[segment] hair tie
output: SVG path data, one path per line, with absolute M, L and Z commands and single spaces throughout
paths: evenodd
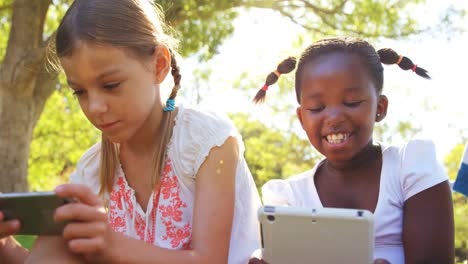
M 417 64 L 414 64 L 412 68 L 412 71 L 415 72 L 416 72 L 417 66 Z
M 262 90 L 266 92 L 267 91 L 269 86 L 265 84 L 261 89 Z
M 281 74 L 278 70 L 273 71 L 274 74 L 279 78 Z
M 398 66 L 400 64 L 403 58 L 402 54 L 401 56 L 400 54 L 399 57 L 396 63 Z
M 167 98 L 166 105 L 163 110 L 165 112 L 170 112 L 175 110 L 175 99 L 173 99 L 169 98 L 168 100 Z

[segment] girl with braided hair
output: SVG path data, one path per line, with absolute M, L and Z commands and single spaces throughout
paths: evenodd
M 57 187 L 55 191 L 58 196 L 76 198 L 79 202 L 60 206 L 55 213 L 55 221 L 70 221 L 65 227 L 62 237 L 40 237 L 30 253 L 19 246 L 11 236 L 19 227 L 18 221 L 3 221 L 3 215 L 0 211 L 0 260 L 11 263 L 41 263 L 99 262 L 108 263 L 246 263 L 252 251 L 259 247 L 259 232 L 256 213 L 261 201 L 244 158 L 242 139 L 230 120 L 214 113 L 176 106 L 175 101 L 181 80 L 173 40 L 164 33 L 160 12 L 146 0 L 75 0 L 63 18 L 56 35 L 56 52 L 69 84 L 88 120 L 102 132 L 102 141 L 89 149 L 78 162 L 76 170 L 71 176 L 71 183 Z M 165 104 L 160 101 L 160 86 L 170 70 L 175 84 Z
M 367 41 L 351 38 L 331 38 L 318 41 L 307 47 L 300 57 L 295 74 L 295 86 L 298 104 L 297 116 L 313 147 L 325 157 L 310 170 L 286 179 L 277 179 L 267 182 L 262 188 L 264 204 L 315 207 L 330 207 L 364 209 L 374 213 L 375 246 L 374 255 L 376 259 L 383 259 L 393 264 L 408 263 L 454 263 L 454 228 L 451 195 L 448 178 L 436 156 L 434 144 L 430 141 L 420 140 L 411 140 L 402 146 L 394 146 L 374 142 L 372 136 L 374 124 L 383 120 L 387 115 L 388 99 L 382 94 L 383 82 L 383 64 L 397 64 L 402 70 L 411 70 L 421 77 L 429 79 L 428 73 L 405 56 L 400 55 L 391 49 L 375 50 Z M 263 99 L 268 86 L 272 83 L 268 81 L 253 100 L 258 103 Z M 284 72 L 292 71 L 296 64 L 294 58 L 288 58 L 279 65 L 291 65 Z

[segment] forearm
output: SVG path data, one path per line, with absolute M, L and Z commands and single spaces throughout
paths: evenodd
M 114 252 L 111 253 L 112 259 L 108 262 L 115 263 L 145 263 L 164 264 L 168 263 L 179 264 L 196 264 L 201 263 L 205 264 L 214 263 L 227 263 L 227 259 L 223 259 L 215 254 L 210 254 L 202 250 L 193 249 L 189 250 L 173 250 L 161 248 L 145 242 L 124 236 L 121 236 L 119 243 L 119 247 L 112 247 Z
M 5 260 L 5 263 L 24 263 L 27 257 L 29 252 L 24 248 L 11 236 L 7 238 L 5 238 L 5 244 L 0 249 L 0 257 L 2 260 L 3 264 Z
M 46 236 L 44 237 L 39 237 L 36 241 L 29 255 L 24 263 L 28 264 L 30 263 L 34 264 L 47 263 L 62 263 L 73 264 L 84 263 L 83 259 L 79 256 L 75 254 L 71 253 L 67 247 L 66 241 L 62 237 Z

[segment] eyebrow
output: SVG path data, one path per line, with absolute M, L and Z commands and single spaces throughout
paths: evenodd
M 118 72 L 118 68 L 112 68 L 108 70 L 103 72 L 102 73 L 98 75 L 97 79 L 101 79 L 109 75 L 111 75 L 115 73 L 116 72 Z
M 116 68 L 112 68 L 110 69 L 106 71 L 105 71 L 97 76 L 97 79 L 101 79 L 109 75 L 111 75 L 115 73 L 116 72 L 118 72 L 118 69 Z M 67 78 L 67 83 L 70 85 L 78 85 L 72 81 L 68 79 Z
M 353 86 L 355 87 L 349 87 L 344 89 L 345 93 L 361 92 L 362 89 L 359 87 Z
M 318 99 L 322 98 L 322 94 L 320 93 L 316 93 L 308 95 L 305 97 L 308 99 Z

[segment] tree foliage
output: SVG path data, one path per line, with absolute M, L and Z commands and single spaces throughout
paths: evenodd
M 320 159 L 320 154 L 312 148 L 308 140 L 302 139 L 295 134 L 268 127 L 260 121 L 256 120 L 250 120 L 248 114 L 232 114 L 231 118 L 243 137 L 245 146 L 245 157 L 254 178 L 256 184 L 259 189 L 266 181 L 273 179 L 285 178 L 312 168 L 316 162 Z
M 80 110 L 75 98 L 70 89 L 59 89 L 49 99 L 42 115 L 34 131 L 29 164 L 28 178 L 31 190 L 35 191 L 44 190 L 51 190 L 59 184 L 68 182 L 69 175 L 74 169 L 77 162 L 83 153 L 100 139 L 100 134 L 86 119 L 86 118 Z

